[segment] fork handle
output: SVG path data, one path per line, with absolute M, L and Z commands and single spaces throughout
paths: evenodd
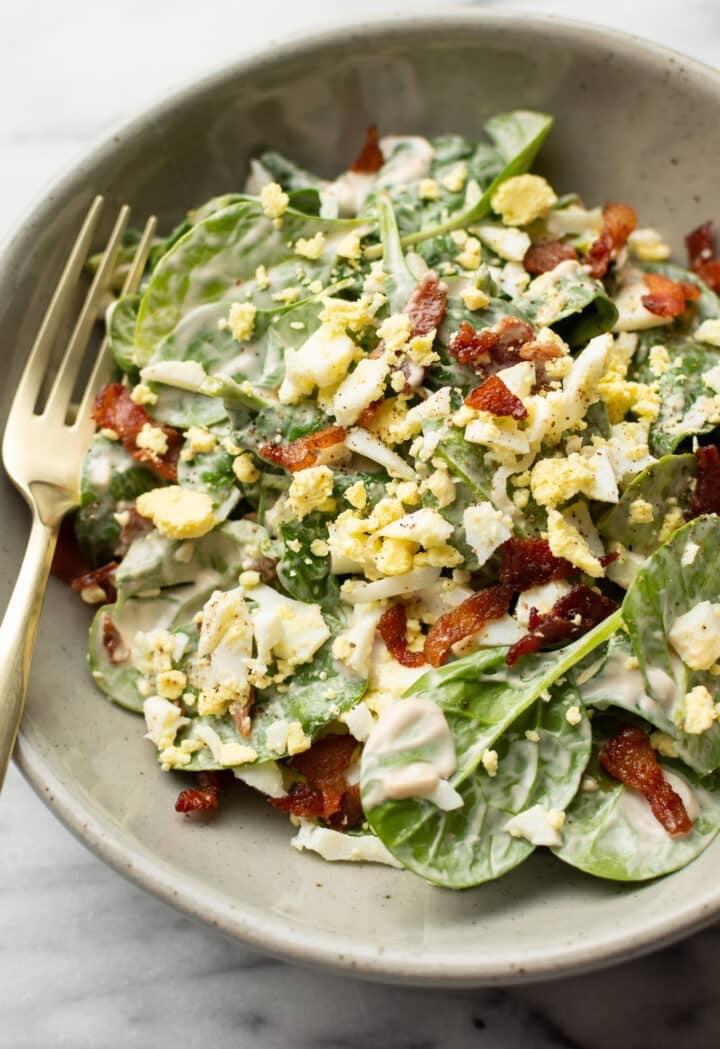
M 22 715 L 32 655 L 47 581 L 58 534 L 58 524 L 46 525 L 34 514 L 24 559 L 0 628 L 0 789 L 6 775 Z

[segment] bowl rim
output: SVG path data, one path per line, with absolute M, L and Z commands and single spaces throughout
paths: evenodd
M 704 927 L 720 913 L 720 889 L 703 899 L 677 901 L 672 915 L 659 918 L 641 933 L 605 932 L 588 943 L 550 945 L 540 954 L 514 962 L 498 962 L 487 956 L 472 961 L 443 959 L 442 963 L 404 948 L 381 947 L 349 941 L 341 951 L 336 934 L 289 925 L 271 913 L 249 916 L 209 891 L 199 893 L 194 879 L 123 843 L 111 821 L 74 793 L 72 783 L 53 771 L 21 727 L 13 758 L 33 790 L 73 835 L 118 873 L 186 915 L 259 950 L 294 963 L 380 981 L 429 986 L 462 987 L 539 981 L 585 972 L 645 954 Z M 715 86 L 720 97 L 720 70 L 668 47 L 627 32 L 585 21 L 505 9 L 496 11 L 455 5 L 425 10 L 415 17 L 402 11 L 361 20 L 342 18 L 330 28 L 301 30 L 270 40 L 258 50 L 199 74 L 145 105 L 136 115 L 119 121 L 80 154 L 66 162 L 44 190 L 39 191 L 25 216 L 15 220 L 0 245 L 0 264 L 7 263 L 15 246 L 55 209 L 56 199 L 67 193 L 79 178 L 117 148 L 118 143 L 202 92 L 238 77 L 246 77 L 275 64 L 335 45 L 346 36 L 358 39 L 433 32 L 450 24 L 456 30 L 465 24 L 470 32 L 485 24 L 512 32 L 521 20 L 524 33 L 539 34 L 549 31 L 573 41 L 591 36 L 599 48 L 605 44 L 641 62 L 672 61 Z

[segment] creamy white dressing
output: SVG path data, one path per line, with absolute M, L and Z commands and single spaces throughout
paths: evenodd
M 455 743 L 444 715 L 434 701 L 421 697 L 410 697 L 391 706 L 382 712 L 364 748 L 362 759 L 363 801 L 366 809 L 371 810 L 389 800 L 398 800 L 412 797 L 429 799 L 445 811 L 462 806 L 462 798 L 446 780 L 456 771 Z M 419 752 L 424 757 L 408 764 L 402 764 L 402 755 L 408 752 Z
M 386 162 L 377 177 L 377 187 L 387 187 L 404 185 L 426 177 L 429 172 L 432 161 L 435 155 L 435 150 L 427 139 L 419 136 L 386 136 L 381 139 L 379 144 Z

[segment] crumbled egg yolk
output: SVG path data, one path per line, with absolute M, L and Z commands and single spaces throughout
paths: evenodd
M 578 453 L 572 453 L 565 458 L 549 458 L 539 460 L 534 466 L 531 473 L 531 488 L 534 499 L 540 506 L 553 506 L 566 502 L 579 493 L 587 493 L 594 480 L 594 471 L 588 460 Z
M 470 286 L 464 289 L 461 293 L 461 297 L 467 309 L 471 311 L 476 311 L 486 309 L 490 304 L 490 298 L 485 292 L 478 288 Z
M 501 184 L 491 199 L 491 205 L 494 212 L 500 215 L 505 224 L 511 226 L 526 226 L 547 214 L 557 201 L 557 196 L 547 181 L 539 175 L 525 174 L 512 177 Z
M 300 520 L 316 509 L 330 513 L 335 507 L 335 502 L 332 497 L 333 487 L 333 473 L 327 466 L 321 465 L 299 471 L 294 474 L 288 493 L 289 505 Z
M 153 405 L 157 402 L 158 397 L 149 386 L 142 382 L 135 385 L 130 394 L 131 399 L 134 403 L 142 406 L 147 405 Z
M 196 426 L 192 426 L 187 429 L 185 435 L 186 441 L 190 452 L 194 455 L 211 453 L 215 448 L 217 444 L 217 438 L 213 433 L 202 427 Z
M 440 189 L 435 179 L 431 178 L 424 178 L 420 180 L 418 189 L 420 200 L 434 201 L 440 198 Z
M 206 493 L 183 488 L 177 484 L 147 491 L 138 496 L 136 503 L 138 513 L 152 520 L 159 533 L 173 539 L 198 538 L 211 530 L 216 524 L 212 501 Z
M 637 498 L 630 504 L 628 520 L 630 524 L 642 524 L 651 523 L 654 518 L 654 508 L 652 504 L 646 500 L 641 498 Z
M 227 320 L 233 338 L 240 342 L 247 342 L 252 338 L 257 310 L 253 304 L 248 302 L 236 302 L 231 305 Z
M 442 180 L 443 186 L 450 192 L 460 192 L 464 186 L 468 175 L 467 166 L 464 161 L 459 161 L 453 168 Z
M 140 449 L 149 451 L 157 457 L 161 457 L 167 453 L 168 449 L 168 440 L 164 430 L 149 423 L 145 423 L 136 437 L 136 446 Z
M 593 577 L 603 576 L 604 571 L 599 560 L 593 553 L 587 541 L 576 526 L 560 512 L 551 508 L 548 513 L 548 541 L 553 556 L 564 558 L 584 572 Z
M 688 692 L 685 697 L 685 708 L 683 728 L 686 733 L 698 735 L 708 731 L 712 726 L 716 716 L 715 708 L 712 696 L 708 689 L 702 685 L 698 685 Z
M 337 255 L 352 261 L 358 261 L 361 257 L 361 241 L 359 233 L 355 231 L 350 233 L 336 244 L 335 250 Z
M 289 195 L 283 191 L 280 185 L 274 182 L 271 182 L 262 187 L 260 194 L 260 198 L 265 215 L 274 220 L 280 220 L 287 210 L 289 205 Z
M 233 460 L 232 466 L 234 475 L 240 483 L 251 484 L 259 480 L 261 474 L 254 464 L 251 454 L 246 452 L 239 455 Z
M 322 255 L 326 247 L 326 240 L 323 233 L 320 231 L 310 238 L 299 238 L 295 244 L 295 253 L 300 256 L 312 260 L 316 260 Z
M 475 237 L 468 237 L 463 246 L 463 250 L 456 255 L 456 261 L 464 270 L 474 270 L 478 269 L 481 263 L 481 245 L 479 240 Z

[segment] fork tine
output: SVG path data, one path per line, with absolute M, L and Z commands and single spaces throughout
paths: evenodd
M 69 304 L 83 268 L 98 224 L 104 201 L 102 195 L 97 195 L 94 199 L 68 258 L 37 335 L 18 386 L 14 402 L 20 408 L 25 407 L 27 398 L 35 397 L 45 370 L 46 363 L 53 347 L 61 319 Z
M 72 333 L 42 414 L 45 418 L 57 414 L 65 415 L 78 371 L 85 352 L 92 327 L 96 320 L 99 304 L 111 276 L 131 209 L 125 204 L 120 211 L 111 235 Z
M 82 398 L 78 407 L 74 428 L 84 424 L 88 417 L 97 388 L 108 378 L 112 367 L 112 360 L 107 351 L 108 340 L 106 336 L 103 340 Z M 157 224 L 156 216 L 149 216 L 123 286 L 121 295 L 127 295 L 135 292 L 142 278 L 150 251 Z

